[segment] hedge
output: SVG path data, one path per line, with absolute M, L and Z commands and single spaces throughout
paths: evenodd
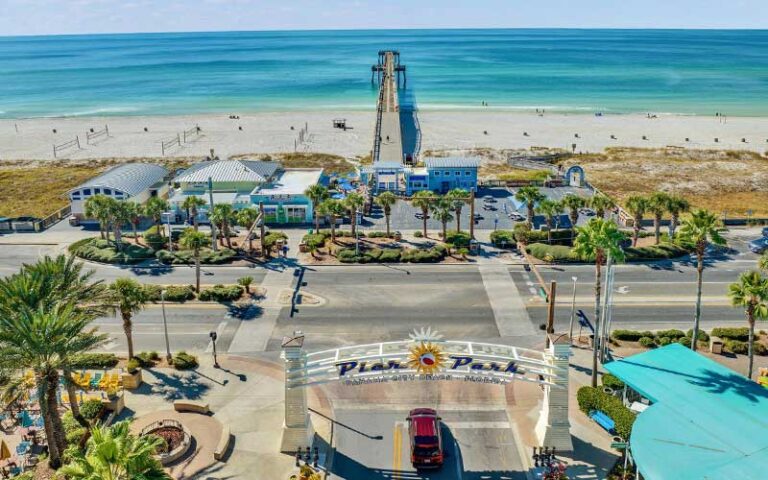
M 422 263 L 435 263 L 440 261 L 447 255 L 447 249 L 441 245 L 437 245 L 429 249 L 387 249 L 373 248 L 365 250 L 360 250 L 358 255 L 353 248 L 342 249 L 337 252 L 337 259 L 343 263 L 394 263 L 399 262 Z
M 749 337 L 749 331 L 748 327 L 717 327 L 712 330 L 711 335 L 725 339 L 729 339 L 743 341 L 747 341 Z
M 179 351 L 173 358 L 173 366 L 178 370 L 184 370 L 196 368 L 199 364 L 196 356 L 189 354 L 184 351 Z
M 115 367 L 118 363 L 119 360 L 115 354 L 109 353 L 84 353 L 73 356 L 69 366 L 75 369 L 106 369 Z
M 267 250 L 271 250 L 277 243 L 277 242 L 281 240 L 283 241 L 287 240 L 287 235 L 280 231 L 271 231 L 266 233 L 263 240 L 263 244 Z
M 619 378 L 611 374 L 604 374 L 602 377 L 602 386 L 609 387 L 615 390 L 623 389 L 625 385 Z
M 703 330 L 699 330 L 697 334 L 698 340 L 707 342 L 710 340 L 710 336 Z M 693 334 L 693 330 L 689 329 L 686 333 L 686 337 L 691 338 L 692 338 Z
M 468 232 L 448 231 L 444 239 L 443 239 L 445 243 L 451 244 L 457 248 L 462 248 L 470 246 L 471 237 Z
M 616 340 L 634 341 L 638 341 L 641 337 L 645 336 L 643 332 L 631 330 L 623 330 L 619 329 L 613 331 L 611 336 Z
M 658 338 L 658 345 L 661 346 L 665 346 L 671 344 L 675 339 L 668 337 L 662 337 Z
M 538 259 L 543 260 L 559 262 L 575 262 L 580 260 L 578 256 L 572 252 L 570 247 L 555 245 L 549 245 L 541 243 L 534 243 L 526 247 L 526 252 Z
M 569 229 L 561 229 L 559 230 L 552 230 L 551 233 L 552 240 L 551 245 L 571 246 L 572 244 L 573 232 Z M 527 235 L 528 243 L 544 243 L 549 244 L 549 236 L 547 231 L 541 231 L 531 230 Z
M 204 289 L 199 293 L 199 300 L 204 301 L 211 301 L 224 302 L 237 300 L 243 295 L 243 288 L 239 285 L 230 285 L 226 286 L 218 284 L 210 288 Z
M 149 248 L 129 243 L 123 243 L 123 251 L 118 251 L 114 242 L 95 238 L 89 238 L 73 243 L 69 248 L 70 252 L 76 256 L 83 259 L 102 263 L 119 264 L 135 264 L 154 257 L 154 250 Z
M 748 354 L 748 344 L 742 341 L 731 339 L 727 339 L 724 341 L 724 345 L 727 350 L 735 354 Z
M 182 302 L 194 299 L 195 297 L 195 291 L 193 286 L 189 285 L 177 286 L 173 285 L 169 286 L 165 286 L 150 284 L 144 284 L 143 287 L 146 293 L 148 301 L 157 302 L 161 301 L 161 291 L 165 289 L 165 300 L 171 302 Z
M 502 248 L 510 248 L 512 249 L 516 247 L 516 243 L 513 231 L 507 230 L 496 230 L 491 233 L 490 238 L 491 242 L 495 247 Z
M 688 254 L 689 250 L 681 246 L 670 243 L 660 243 L 659 245 L 655 245 L 643 247 L 629 247 L 624 249 L 626 260 L 631 261 L 663 259 L 669 259 L 678 257 Z
M 158 352 L 153 351 L 151 352 L 142 352 L 136 355 L 134 358 L 138 363 L 140 367 L 145 368 L 149 368 L 153 367 L 160 358 Z
M 638 341 L 641 346 L 647 348 L 655 348 L 656 344 L 653 338 L 647 336 L 643 336 Z
M 605 393 L 599 388 L 593 388 L 589 386 L 583 386 L 577 392 L 577 400 L 581 411 L 588 414 L 592 411 L 602 411 L 614 421 L 617 434 L 623 438 L 628 439 L 630 435 L 635 416 L 628 408 L 624 406 L 622 400 L 612 395 Z
M 320 248 L 324 246 L 329 235 L 323 232 L 318 232 L 304 235 L 302 242 L 307 245 L 310 249 L 316 249 Z
M 190 265 L 195 263 L 194 252 L 191 250 L 175 250 L 172 253 L 166 250 L 158 250 L 155 255 L 158 260 L 164 264 L 181 265 Z M 216 252 L 209 248 L 203 248 L 200 253 L 200 260 L 201 264 L 213 265 L 226 263 L 232 261 L 237 255 L 235 251 L 227 248 L 219 248 Z
M 394 236 L 391 232 L 388 236 L 386 232 L 380 231 L 372 231 L 366 233 L 365 236 L 369 238 L 393 238 Z
M 686 336 L 685 332 L 677 329 L 671 329 L 669 330 L 665 330 L 657 331 L 655 334 L 656 337 L 659 338 L 667 337 L 671 339 L 676 340 L 682 337 Z

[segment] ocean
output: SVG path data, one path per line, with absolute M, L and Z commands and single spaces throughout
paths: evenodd
M 485 108 L 514 111 L 542 109 L 552 112 L 585 113 L 618 113 L 647 112 L 673 114 L 768 116 L 768 30 L 717 31 L 713 30 L 597 30 L 515 29 L 507 30 L 418 30 L 245 32 L 141 34 L 22 37 L 0 37 L 0 118 L 52 116 L 146 115 L 321 110 L 372 110 L 377 90 L 371 85 L 370 69 L 380 49 L 397 49 L 407 69 L 408 98 L 413 98 L 421 110 L 453 110 Z

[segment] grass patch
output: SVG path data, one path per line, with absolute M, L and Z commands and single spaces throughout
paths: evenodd
M 150 248 L 124 242 L 122 251 L 118 251 L 113 241 L 109 241 L 98 238 L 91 238 L 78 241 L 69 246 L 70 252 L 80 258 L 101 263 L 120 264 L 136 264 L 154 257 L 154 251 Z
M 291 153 L 255 154 L 246 154 L 231 156 L 231 160 L 246 159 L 254 159 L 280 162 L 286 168 L 323 168 L 326 175 L 335 174 L 346 174 L 354 172 L 354 165 L 348 161 L 343 157 L 336 155 L 320 153 L 289 152 Z

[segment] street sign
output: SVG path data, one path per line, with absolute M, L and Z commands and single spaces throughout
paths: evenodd
M 626 442 L 612 442 L 610 445 L 611 448 L 618 450 L 624 450 L 628 447 L 627 446 Z
M 584 310 L 578 310 L 577 313 L 578 321 L 580 326 L 587 328 L 594 333 L 594 328 L 586 316 L 586 314 L 582 311 Z

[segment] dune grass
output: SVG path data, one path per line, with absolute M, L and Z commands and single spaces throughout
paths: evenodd
M 230 158 L 234 160 L 239 159 L 249 159 L 268 160 L 280 162 L 286 168 L 323 168 L 326 175 L 331 174 L 346 174 L 354 171 L 354 165 L 341 156 L 321 153 L 303 152 L 297 152 L 293 153 L 257 154 L 246 154 L 231 156 Z

